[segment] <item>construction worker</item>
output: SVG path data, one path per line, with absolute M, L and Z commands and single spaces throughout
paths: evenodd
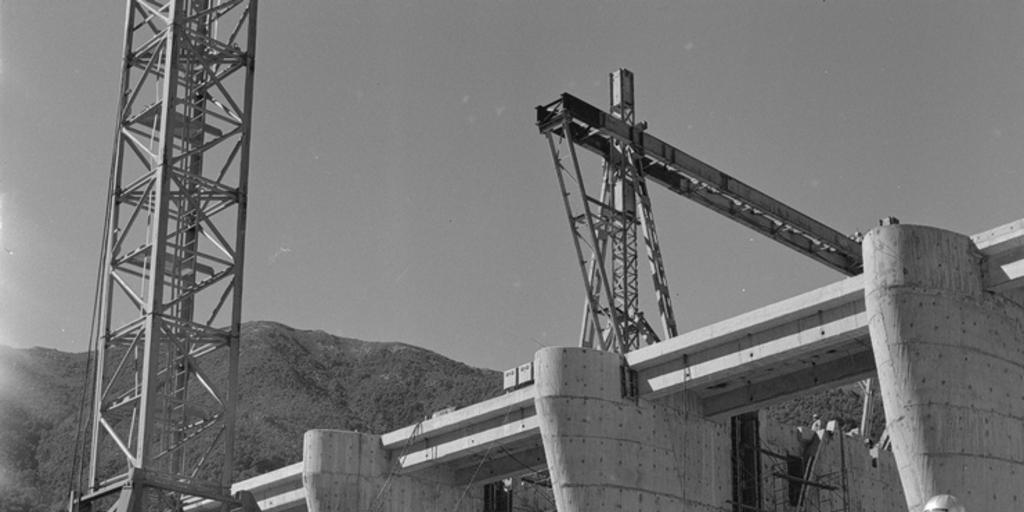
M 941 494 L 932 497 L 925 506 L 923 512 L 966 512 L 965 508 L 954 496 L 946 494 Z
M 822 430 L 822 421 L 819 414 L 816 413 L 812 415 L 812 422 L 811 429 L 814 431 L 818 431 Z

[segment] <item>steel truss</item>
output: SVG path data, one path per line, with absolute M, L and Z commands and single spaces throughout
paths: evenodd
M 122 73 L 108 202 L 97 337 L 98 341 L 88 479 L 84 495 L 72 503 L 86 509 L 113 501 L 113 510 L 180 510 L 186 504 L 202 499 L 218 500 L 225 509 L 243 505 L 230 495 L 237 385 L 257 4 L 257 0 L 128 0 Z
M 641 339 L 658 340 L 636 305 L 636 224 L 642 226 L 663 326 L 667 337 L 676 336 L 676 328 L 646 184 L 648 179 L 750 228 L 814 260 L 847 275 L 861 274 L 863 265 L 859 238 L 842 234 L 647 133 L 645 124 L 635 122 L 632 74 L 624 69 L 612 74 L 612 111 L 603 111 L 565 92 L 556 102 L 537 107 L 537 127 L 547 137 L 573 235 L 574 244 L 587 295 L 580 345 L 624 352 L 637 348 Z M 577 151 L 578 146 L 604 159 L 604 173 L 599 196 L 591 196 L 586 192 Z M 612 264 L 611 273 L 605 267 L 610 239 Z M 567 155 L 571 163 L 567 166 L 563 161 Z
M 638 225 L 642 232 L 657 296 L 662 323 L 666 337 L 676 336 L 676 326 L 646 183 L 642 159 L 634 146 L 626 141 L 611 140 L 602 156 L 604 160 L 600 196 L 590 196 L 586 189 L 569 117 L 565 117 L 560 130 L 542 130 L 548 140 L 572 233 L 578 262 L 586 288 L 586 298 L 579 346 L 625 353 L 660 339 L 640 311 L 638 291 Z M 632 128 L 636 122 L 632 72 L 621 69 L 611 75 L 611 115 Z M 567 152 L 571 163 L 568 167 L 562 161 Z
M 863 266 L 859 240 L 842 234 L 647 133 L 642 125 L 633 125 L 619 118 L 613 113 L 607 113 L 567 93 L 563 93 L 555 102 L 537 107 L 537 125 L 542 134 L 572 141 L 574 146 L 583 148 L 604 158 L 616 142 L 631 147 L 646 178 L 752 229 L 800 253 L 847 275 L 860 275 Z

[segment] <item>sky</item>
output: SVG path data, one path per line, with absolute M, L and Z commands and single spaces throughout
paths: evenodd
M 799 0 L 755 1 L 368 1 L 262 0 L 259 13 L 243 317 L 372 341 L 403 341 L 476 366 L 501 370 L 529 360 L 540 347 L 577 344 L 584 289 L 547 144 L 535 127 L 535 106 L 552 102 L 564 91 L 605 109 L 609 73 L 622 66 L 636 73 L 636 119 L 649 122 L 648 132 L 845 234 L 870 229 L 884 216 L 972 235 L 1024 216 L 1024 2 Z M 81 352 L 87 348 L 117 102 L 124 6 L 114 1 L 0 0 L 0 344 Z M 678 324 L 686 332 L 830 283 L 842 276 L 683 198 L 652 185 L 652 201 Z M 641 267 L 642 294 L 651 295 L 646 269 Z M 649 318 L 657 312 L 645 297 Z

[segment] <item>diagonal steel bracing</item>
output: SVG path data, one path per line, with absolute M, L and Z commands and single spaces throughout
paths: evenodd
M 618 140 L 610 141 L 603 154 L 603 175 L 599 195 L 593 196 L 587 190 L 569 118 L 565 117 L 560 131 L 553 129 L 545 131 L 549 144 L 572 233 L 578 262 L 587 289 L 579 345 L 625 353 L 660 339 L 645 319 L 639 305 L 638 266 L 638 226 L 641 230 L 650 265 L 665 337 L 674 337 L 677 332 L 646 183 L 642 159 L 631 144 Z M 632 73 L 623 68 L 611 74 L 611 116 L 628 126 L 634 126 L 635 120 Z
M 128 0 L 121 81 L 109 190 L 97 337 L 98 346 L 88 475 L 80 502 L 83 508 L 110 507 L 116 510 L 176 510 L 201 496 L 233 507 L 240 503 L 230 496 L 233 453 L 249 157 L 257 0 Z

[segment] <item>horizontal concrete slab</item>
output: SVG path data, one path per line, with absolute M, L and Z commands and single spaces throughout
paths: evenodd
M 474 430 L 474 426 L 496 417 L 501 417 L 511 410 L 532 407 L 535 394 L 532 385 L 434 418 L 426 419 L 420 423 L 401 428 L 382 435 L 382 441 L 385 449 L 390 450 L 403 447 L 412 438 L 418 439 L 436 437 L 456 430 L 469 431 Z

